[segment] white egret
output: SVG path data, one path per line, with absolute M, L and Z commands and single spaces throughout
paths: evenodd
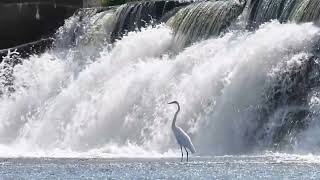
M 172 129 L 177 141 L 180 146 L 181 151 L 182 155 L 181 160 L 182 163 L 183 157 L 183 151 L 182 147 L 184 148 L 187 154 L 187 162 L 188 160 L 188 149 L 193 153 L 195 153 L 195 149 L 193 144 L 190 138 L 187 134 L 188 133 L 184 132 L 182 128 L 176 126 L 176 122 L 177 116 L 180 111 L 180 106 L 178 102 L 176 101 L 174 101 L 167 104 L 175 104 L 179 107 L 178 108 L 174 116 L 172 124 Z

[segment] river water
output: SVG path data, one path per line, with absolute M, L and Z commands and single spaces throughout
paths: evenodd
M 147 158 L 129 159 L 125 158 L 107 159 L 86 159 L 32 158 L 0 159 L 0 178 L 3 179 L 320 179 L 320 157 L 311 155 L 266 154 L 262 155 L 238 156 L 192 157 L 189 162 L 180 162 L 180 158 Z

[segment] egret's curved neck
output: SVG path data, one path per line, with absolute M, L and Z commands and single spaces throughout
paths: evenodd
M 176 127 L 176 125 L 175 125 L 178 114 L 180 111 L 180 106 L 178 102 L 177 104 L 178 108 L 174 116 L 172 124 L 172 128 Z

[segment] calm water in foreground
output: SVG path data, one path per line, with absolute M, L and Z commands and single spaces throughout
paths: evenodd
M 180 163 L 178 158 L 149 159 L 69 159 L 23 158 L 6 159 L 2 158 L 0 161 L 0 179 L 320 179 L 320 157 L 311 155 L 303 156 L 278 154 L 280 155 L 248 156 L 231 156 L 209 157 L 192 157 L 189 163 L 184 162 Z

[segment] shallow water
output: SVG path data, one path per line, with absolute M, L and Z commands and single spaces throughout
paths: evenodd
M 0 160 L 0 179 L 318 179 L 320 176 L 320 162 L 318 156 L 309 155 L 301 156 L 297 155 L 275 154 L 270 155 L 244 156 L 226 156 L 204 157 L 191 157 L 190 162 L 180 162 L 180 158 L 169 158 L 157 159 L 153 158 L 127 159 L 71 159 L 25 158 L 3 159 Z

